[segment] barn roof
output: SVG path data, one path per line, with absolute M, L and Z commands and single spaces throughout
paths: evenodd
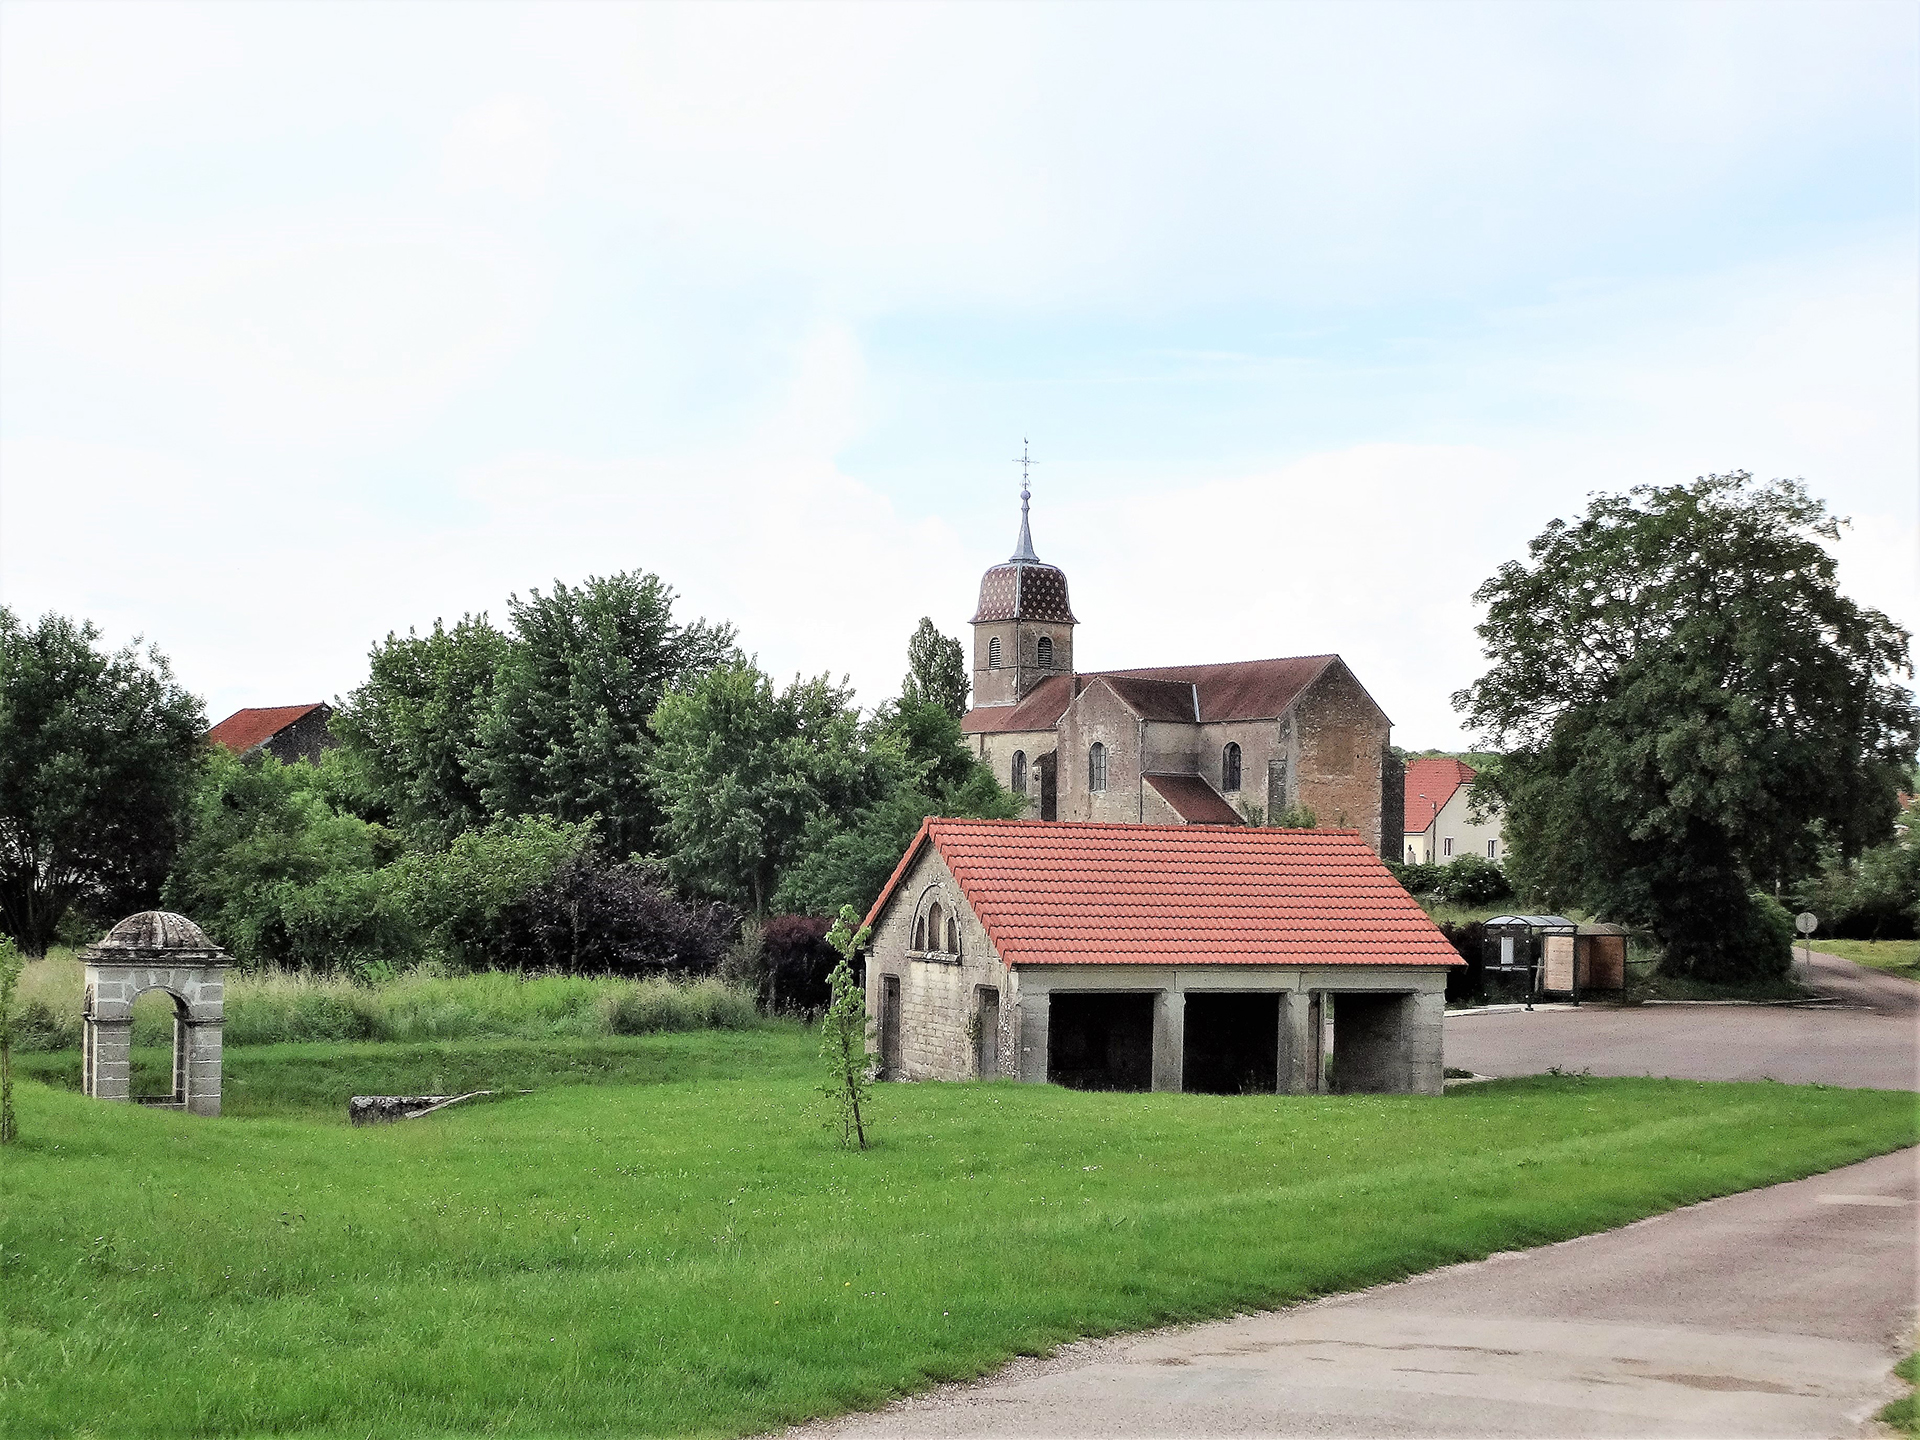
M 1111 825 L 1059 822 L 929 819 L 921 827 L 866 919 L 876 923 L 926 845 L 935 847 L 1005 963 L 1380 965 L 1441 966 L 1461 963 L 1456 951 L 1354 831 L 1236 827 Z
M 1438 813 L 1461 787 L 1473 783 L 1477 772 L 1464 763 L 1449 757 L 1426 757 L 1412 761 L 1406 768 L 1404 802 L 1404 832 L 1411 834 L 1423 832 L 1430 827 Z
M 241 709 L 211 728 L 206 738 L 238 753 L 244 753 L 255 748 L 319 707 L 322 701 L 301 705 Z

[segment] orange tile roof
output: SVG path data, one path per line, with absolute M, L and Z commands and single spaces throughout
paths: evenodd
M 1422 833 L 1431 826 L 1440 809 L 1444 807 L 1458 789 L 1473 782 L 1477 773 L 1464 763 L 1449 757 L 1427 757 L 1413 760 L 1406 769 L 1404 799 L 1404 832 L 1409 834 Z
M 207 734 L 206 738 L 238 753 L 244 753 L 262 744 L 318 707 L 322 701 L 301 705 L 242 709 L 215 725 Z
M 877 922 L 925 845 L 935 846 L 1006 964 L 1125 964 L 1450 965 L 1462 963 L 1456 951 L 1354 831 L 1235 827 L 1110 825 L 1061 822 L 930 819 L 920 829 L 866 919 Z

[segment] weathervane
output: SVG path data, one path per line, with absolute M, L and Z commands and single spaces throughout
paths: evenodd
M 1018 543 L 1012 561 L 1037 562 L 1038 557 L 1033 550 L 1030 532 L 1028 515 L 1030 499 L 1028 469 L 1033 462 L 1030 457 L 1028 441 L 1023 436 L 1023 454 L 1012 462 L 1022 465 L 1022 517 Z

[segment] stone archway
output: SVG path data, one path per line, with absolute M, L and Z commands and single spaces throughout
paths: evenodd
M 83 1017 L 83 1091 L 90 1097 L 127 1103 L 131 1098 L 130 1046 L 133 1002 L 141 994 L 158 988 L 171 996 L 176 1010 L 172 1093 L 168 1097 L 146 1102 L 205 1116 L 220 1114 L 224 975 L 231 958 L 184 916 L 152 910 L 126 918 L 80 956 L 86 971 Z

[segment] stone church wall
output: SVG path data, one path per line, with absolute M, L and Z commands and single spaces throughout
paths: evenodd
M 1139 824 L 1142 808 L 1141 777 L 1143 726 L 1138 716 L 1105 685 L 1094 680 L 1067 709 L 1059 725 L 1059 820 Z M 1107 749 L 1106 790 L 1096 793 L 1089 789 L 1091 746 L 1098 741 Z
M 1295 707 L 1299 737 L 1298 803 L 1312 808 L 1322 827 L 1356 829 L 1376 854 L 1380 850 L 1383 789 L 1382 765 L 1390 735 L 1390 724 L 1343 663 L 1335 663 L 1299 700 Z
M 1058 741 L 1056 731 L 1049 729 L 1044 731 L 983 733 L 972 736 L 975 754 L 987 767 L 1002 786 L 1011 789 L 1013 756 L 1016 751 L 1025 753 L 1028 764 L 1027 808 L 1021 818 L 1040 819 L 1040 785 L 1038 763 L 1041 757 L 1054 751 Z

